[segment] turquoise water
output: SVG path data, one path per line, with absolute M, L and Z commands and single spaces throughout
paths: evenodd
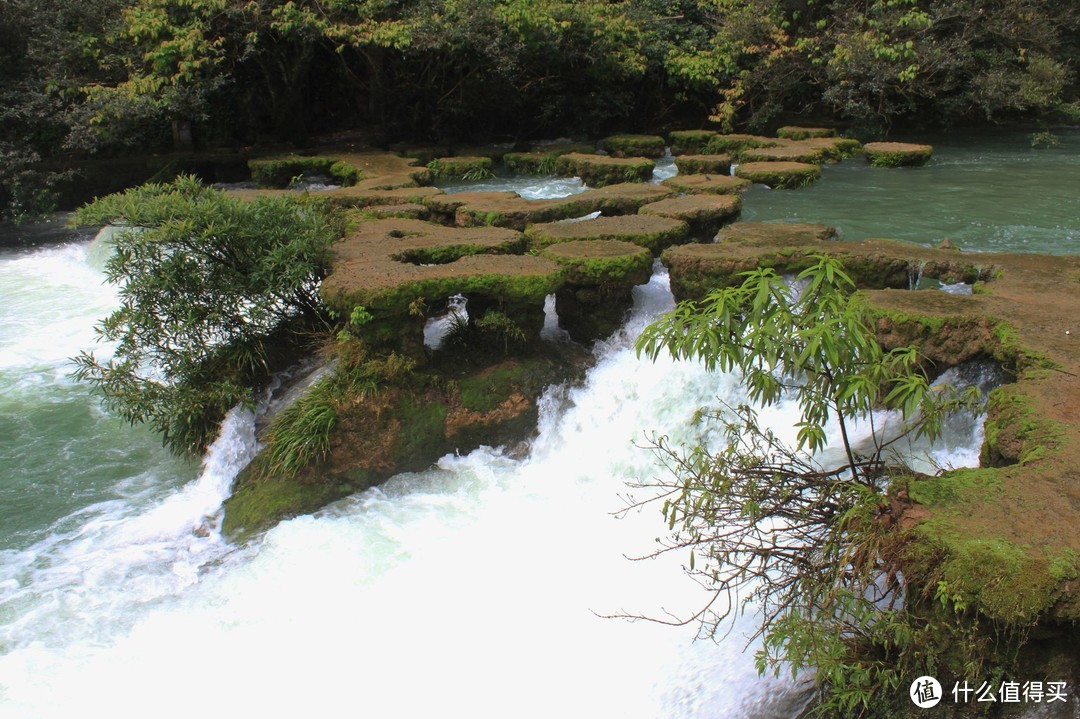
M 965 250 L 1065 254 L 1080 254 L 1080 130 L 1058 131 L 1060 145 L 1047 149 L 1032 149 L 1027 134 L 1014 132 L 982 133 L 966 136 L 897 138 L 934 144 L 935 154 L 925 166 L 916 168 L 869 168 L 861 157 L 824 167 L 821 181 L 798 191 L 785 191 L 756 186 L 745 193 L 742 220 L 814 222 L 836 226 L 844 240 L 884 237 L 933 246 L 946 237 Z
M 698 588 L 685 586 L 678 562 L 627 563 L 623 555 L 646 552 L 663 529 L 658 511 L 615 520 L 627 485 L 656 471 L 650 456 L 633 446 L 648 429 L 694 440 L 689 418 L 718 394 L 738 399 L 738 384 L 683 363 L 650 364 L 637 359 L 629 346 L 644 322 L 671 302 L 662 274 L 636 293 L 636 313 L 625 330 L 597 348 L 598 363 L 583 387 L 554 391 L 545 399 L 539 436 L 527 458 L 508 457 L 496 448 L 444 459 L 430 472 L 405 476 L 237 546 L 216 534 L 214 521 L 233 474 L 253 450 L 252 416 L 235 413 L 203 464 L 176 461 L 147 430 L 127 427 L 70 379 L 70 357 L 94 346 L 93 324 L 115 306 L 115 292 L 102 284 L 103 244 L 78 237 L 41 235 L 5 228 L 18 242 L 0 240 L 0 716 L 68 716 L 106 712 L 116 717 L 251 714 L 434 716 L 788 717 L 802 695 L 786 681 L 758 681 L 743 646 L 744 622 L 725 643 L 689 643 L 693 632 L 600 619 L 595 613 L 679 611 L 700 606 Z M 946 236 L 970 250 L 1080 252 L 1080 133 L 1073 132 L 1053 150 L 1032 151 L 1023 134 L 1000 134 L 977 139 L 909 138 L 936 142 L 936 157 L 923 169 L 876 170 L 855 159 L 825 169 L 821 183 L 799 191 L 749 190 L 743 219 L 814 221 L 837 225 L 845 237 L 883 236 L 931 244 Z M 530 193 L 564 193 L 581 189 L 565 181 L 528 180 Z M 790 408 L 778 407 L 770 418 L 790 424 Z

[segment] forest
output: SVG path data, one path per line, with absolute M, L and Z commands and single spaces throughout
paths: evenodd
M 1080 122 L 1075 60 L 1080 53 L 1080 6 L 1048 0 L 589 0 L 89 0 L 2 0 L 0 11 L 0 211 L 9 220 L 49 210 L 57 200 L 52 190 L 86 160 L 190 148 L 204 149 L 272 144 L 306 145 L 314 137 L 349 130 L 374 145 L 400 141 L 509 141 L 698 125 L 763 130 L 794 117 L 827 119 L 856 131 L 883 133 L 897 127 L 951 126 L 1024 120 L 1037 123 Z

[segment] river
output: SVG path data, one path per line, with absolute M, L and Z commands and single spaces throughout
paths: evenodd
M 603 618 L 604 614 L 685 612 L 698 606 L 703 594 L 680 572 L 681 557 L 635 563 L 625 557 L 648 552 L 664 529 L 658 508 L 619 517 L 630 483 L 661 470 L 637 443 L 651 430 L 690 441 L 701 437 L 688 420 L 700 406 L 741 396 L 734 378 L 707 374 L 694 364 L 638 361 L 630 345 L 643 324 L 672 303 L 663 271 L 635 292 L 635 312 L 621 331 L 595 348 L 599 361 L 581 386 L 553 388 L 544 398 L 538 436 L 524 458 L 490 448 L 444 458 L 428 472 L 406 475 L 240 544 L 196 531 L 227 495 L 229 480 L 253 450 L 252 416 L 234 412 L 203 464 L 178 461 L 163 450 L 155 436 L 109 415 L 70 376 L 70 357 L 93 344 L 92 325 L 115 305 L 115 293 L 101 282 L 105 245 L 86 236 L 38 236 L 15 227 L 0 250 L 0 715 L 11 717 L 257 715 L 426 717 L 790 717 L 806 696 L 786 679 L 758 678 L 744 638 L 754 619 L 747 614 L 721 642 L 693 641 L 694 630 Z M 846 238 L 885 236 L 933 244 L 946 235 L 966 250 L 1080 253 L 1080 188 L 1080 133 L 1070 132 L 1053 150 L 1030 150 L 1023 134 L 998 133 L 978 140 L 935 138 L 936 155 L 924 169 L 876 170 L 856 160 L 825 168 L 822 182 L 800 191 L 749 190 L 742 219 L 789 219 L 837 224 Z M 971 462 L 979 434 L 970 439 L 938 454 L 941 461 Z M 775 427 L 790 425 L 792 412 L 782 405 L 769 413 Z M 538 193 L 572 191 L 564 182 Z

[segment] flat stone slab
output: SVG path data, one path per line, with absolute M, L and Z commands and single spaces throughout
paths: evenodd
M 514 300 L 541 301 L 562 283 L 559 265 L 548 259 L 517 254 L 525 249 L 523 236 L 517 231 L 493 227 L 453 228 L 417 220 L 395 219 L 360 221 L 356 228 L 334 247 L 333 267 L 319 290 L 328 306 L 347 315 L 358 304 L 374 311 L 395 314 L 404 314 L 415 299 L 444 299 L 457 293 L 477 292 Z
M 712 130 L 677 130 L 669 132 L 668 137 L 669 149 L 673 155 L 700 154 L 704 152 L 710 140 L 719 133 Z
M 651 179 L 655 165 L 652 159 L 645 157 L 617 157 L 576 153 L 568 153 L 558 157 L 556 164 L 556 174 L 570 177 L 579 176 L 585 184 L 595 188 L 615 184 L 633 182 L 645 182 Z
M 679 220 L 687 223 L 694 234 L 696 229 L 711 229 L 713 233 L 725 221 L 735 217 L 741 212 L 742 202 L 740 196 L 732 194 L 722 195 L 697 194 L 675 197 L 648 204 L 638 212 L 643 215 L 652 215 Z
M 680 174 L 684 175 L 703 174 L 714 174 L 725 175 L 730 174 L 732 160 L 731 155 L 725 153 L 721 154 L 686 154 L 676 157 L 675 164 Z
M 1080 617 L 1080 521 L 1080 341 L 1080 257 L 961 252 L 887 240 L 848 242 L 827 239 L 831 228 L 737 223 L 722 231 L 718 244 L 676 246 L 663 253 L 677 298 L 694 298 L 716 286 L 741 282 L 738 272 L 769 265 L 781 272 L 797 272 L 812 263 L 814 254 L 838 255 L 878 314 L 877 339 L 887 348 L 916 344 L 925 362 L 940 369 L 978 357 L 996 357 L 1017 379 L 991 393 L 981 468 L 950 470 L 937 477 L 913 476 L 896 488 L 891 517 L 896 539 L 905 546 L 905 574 L 931 583 L 942 578 L 974 608 L 994 620 L 1026 627 L 1039 623 L 1074 622 Z M 975 283 L 974 295 L 956 295 L 934 290 L 905 290 L 915 271 L 947 281 L 964 280 Z
M 554 260 L 564 269 L 566 281 L 571 284 L 581 286 L 609 286 L 614 285 L 633 286 L 648 282 L 652 272 L 653 256 L 649 249 L 630 242 L 615 240 L 600 239 L 596 240 L 575 240 L 551 245 L 540 251 L 541 256 Z
M 620 183 L 561 198 L 543 199 L 526 199 L 513 192 L 459 193 L 445 195 L 429 200 L 437 210 L 453 218 L 458 226 L 489 225 L 523 230 L 528 224 L 547 222 L 584 216 L 598 211 L 608 215 L 633 214 L 645 205 L 672 196 L 673 190 L 655 185 L 642 183 Z
M 785 189 L 797 189 L 816 181 L 821 178 L 821 170 L 818 165 L 799 162 L 774 161 L 772 162 L 748 162 L 737 165 L 735 169 L 736 175 L 757 184 L 764 184 L 774 188 Z
M 873 166 L 882 167 L 918 166 L 926 163 L 932 155 L 934 148 L 930 145 L 890 142 L 874 142 L 864 145 L 864 151 L 867 161 Z
M 665 154 L 665 139 L 659 136 L 651 135 L 619 134 L 607 137 L 601 141 L 601 147 L 613 157 L 624 158 L 659 158 Z
M 826 160 L 828 154 L 824 148 L 806 141 L 784 141 L 783 144 L 772 147 L 760 148 L 750 148 L 742 150 L 737 154 L 741 163 L 758 162 L 794 162 L 818 165 Z
M 602 217 L 580 221 L 547 223 L 531 225 L 524 233 L 534 247 L 545 247 L 549 245 L 576 240 L 618 240 L 635 244 L 646 248 L 655 254 L 673 244 L 684 241 L 688 238 L 688 227 L 686 223 L 671 218 L 638 214 L 613 217 Z
M 811 138 L 826 138 L 835 136 L 837 131 L 833 128 L 817 127 L 787 126 L 783 126 L 778 129 L 776 134 L 778 138 L 796 140 L 803 140 Z
M 677 191 L 687 193 L 730 194 L 739 192 L 750 187 L 752 183 L 745 179 L 728 175 L 699 174 L 695 175 L 680 175 L 664 180 L 662 184 Z

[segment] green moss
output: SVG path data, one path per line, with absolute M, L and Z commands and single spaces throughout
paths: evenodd
M 651 274 L 652 254 L 647 248 L 624 242 L 609 240 L 580 240 L 551 246 L 541 251 L 541 255 L 556 261 L 564 270 L 567 282 L 576 285 L 633 285 L 646 283 Z
M 516 174 L 551 175 L 555 173 L 559 153 L 536 151 L 531 152 L 518 152 L 508 153 L 502 158 L 507 169 Z
M 721 154 L 726 153 L 737 154 L 744 149 L 751 148 L 773 147 L 783 144 L 778 140 L 757 135 L 735 134 L 717 134 L 710 139 L 704 148 L 702 154 Z
M 717 133 L 711 130 L 685 130 L 681 131 L 673 131 L 668 134 L 668 140 L 672 155 L 698 154 L 702 153 L 709 142 Z
M 427 167 L 436 180 L 478 180 L 493 177 L 493 161 L 490 157 L 472 156 L 461 156 L 459 157 L 445 157 L 434 159 L 427 163 Z
M 1025 393 L 1022 386 L 1013 384 L 997 388 L 990 395 L 985 426 L 984 458 L 988 464 L 1013 463 L 1025 464 L 1044 458 L 1047 454 L 1059 448 L 1067 433 L 1067 427 L 1044 416 Z
M 512 362 L 496 366 L 491 370 L 467 377 L 459 382 L 460 398 L 463 407 L 469 410 L 479 412 L 490 412 L 499 406 L 515 392 L 520 390 L 526 381 L 531 368 L 526 362 Z
M 655 165 L 653 161 L 646 158 L 620 158 L 574 153 L 559 156 L 556 166 L 556 174 L 563 176 L 579 176 L 585 184 L 595 188 L 616 184 L 634 182 L 645 182 L 651 179 Z
M 663 156 L 665 151 L 664 139 L 660 136 L 648 135 L 621 134 L 607 137 L 601 141 L 601 147 L 613 157 L 622 158 L 633 158 L 642 157 L 655 158 Z
M 782 162 L 749 162 L 738 165 L 735 170 L 736 176 L 746 179 L 754 183 L 764 184 L 774 188 L 785 189 L 795 189 L 804 187 L 820 179 L 821 171 L 819 165 L 800 162 Z
M 909 497 L 919 504 L 930 507 L 940 507 L 968 501 L 979 500 L 1000 490 L 1001 482 L 998 474 L 1000 470 L 992 468 L 967 468 L 950 471 L 938 476 L 919 476 L 906 479 L 906 485 Z
M 892 168 L 906 166 L 916 166 L 924 164 L 931 158 L 934 149 L 929 145 L 918 145 L 902 143 L 867 143 L 863 149 L 868 162 L 875 167 Z
M 281 188 L 289 186 L 294 178 L 305 173 L 320 173 L 329 175 L 345 186 L 353 185 L 364 177 L 362 170 L 342 160 L 329 156 L 308 156 L 290 155 L 290 156 L 249 160 L 248 164 L 253 179 L 260 187 Z
M 254 532 L 260 531 L 285 518 L 315 511 L 328 503 L 355 491 L 352 485 L 343 485 L 301 482 L 291 478 L 273 477 L 241 485 L 225 503 L 222 530 L 228 537 L 243 531 Z
M 778 138 L 794 140 L 801 140 L 813 138 L 825 138 L 835 136 L 836 132 L 833 128 L 811 127 L 785 126 L 779 128 L 776 133 Z
M 430 457 L 433 448 L 443 447 L 447 444 L 444 433 L 445 421 L 448 409 L 444 403 L 428 401 L 418 397 L 404 397 L 393 410 L 393 418 L 399 420 L 401 424 L 394 446 L 393 456 L 402 467 L 417 469 L 417 457 Z
M 694 154 L 681 156 L 675 158 L 675 164 L 680 174 L 715 174 L 726 175 L 730 172 L 731 164 L 731 158 L 728 154 L 710 155 Z

